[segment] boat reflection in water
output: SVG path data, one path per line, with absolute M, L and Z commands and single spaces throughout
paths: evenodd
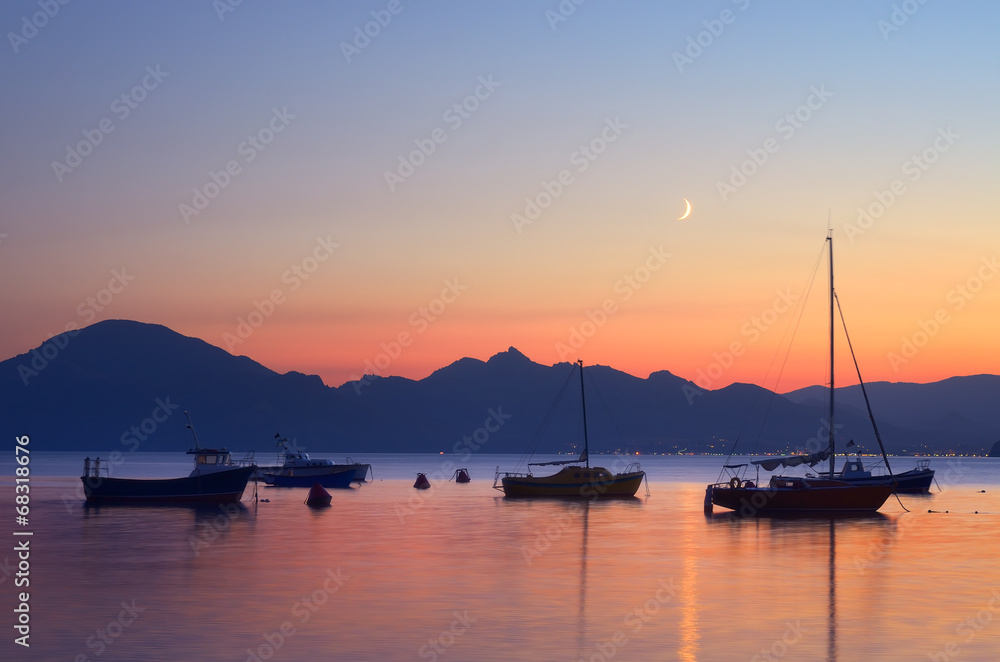
M 215 545 L 224 545 L 234 536 L 239 539 L 255 527 L 257 514 L 256 501 L 251 508 L 240 502 L 207 503 L 203 502 L 93 502 L 83 503 L 84 543 L 102 548 L 108 545 L 106 533 L 108 525 L 136 531 L 146 526 L 154 529 L 136 537 L 129 543 L 132 558 L 142 558 L 142 563 L 152 565 L 177 563 L 178 559 L 196 558 Z M 109 557 L 113 550 L 105 550 Z
M 811 590 L 782 591 L 781 614 L 775 613 L 770 620 L 785 618 L 783 623 L 775 622 L 766 628 L 770 638 L 763 641 L 757 651 L 760 659 L 819 659 L 816 625 L 821 620 L 806 617 L 818 604 L 818 580 L 822 575 L 826 580 L 823 588 L 825 608 L 825 659 L 829 662 L 838 661 L 838 613 L 837 532 L 838 526 L 848 534 L 847 548 L 857 550 L 857 539 L 868 537 L 874 542 L 887 539 L 884 531 L 889 530 L 889 541 L 896 536 L 897 520 L 879 513 L 868 515 L 808 515 L 794 514 L 749 520 L 732 513 L 723 513 L 707 518 L 708 522 L 717 524 L 728 523 L 733 526 L 733 535 L 758 548 L 761 559 L 772 553 L 786 568 L 783 581 L 792 586 L 808 585 Z M 871 589 L 859 571 L 857 576 L 849 574 L 841 584 L 849 593 L 844 597 L 852 604 L 864 604 Z M 856 553 L 853 559 L 841 559 L 856 570 L 863 570 L 861 559 Z M 768 620 L 769 616 L 762 616 L 759 621 Z

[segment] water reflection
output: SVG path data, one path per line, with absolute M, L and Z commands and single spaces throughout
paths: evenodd
M 682 612 L 680 624 L 681 645 L 678 656 L 683 662 L 695 662 L 698 658 L 698 650 L 700 639 L 700 634 L 698 612 L 699 608 L 698 585 L 698 545 L 691 531 L 687 529 L 684 536 L 685 549 L 683 559 L 683 573 L 681 582 L 682 602 Z
M 306 508 L 303 490 L 274 492 L 271 503 L 242 507 L 231 517 L 218 508 L 142 507 L 82 507 L 69 511 L 58 498 L 69 484 L 54 484 L 49 503 L 40 489 L 36 528 L 38 576 L 46 578 L 31 608 L 63 628 L 38 644 L 45 659 L 69 659 L 86 650 L 86 639 L 118 614 L 124 599 L 147 609 L 100 659 L 245 659 L 288 620 L 296 629 L 272 659 L 342 659 L 428 659 L 420 653 L 435 650 L 439 660 L 547 659 L 790 660 L 920 659 L 950 643 L 959 621 L 982 610 L 997 582 L 995 516 L 973 515 L 974 510 L 1000 512 L 1000 493 L 945 494 L 933 506 L 952 515 L 919 513 L 858 518 L 705 518 L 702 513 L 703 484 L 653 484 L 653 498 L 610 502 L 508 501 L 484 484 L 444 484 L 415 498 L 411 480 L 399 479 L 336 495 L 328 512 Z M 963 659 L 994 659 L 1000 626 L 994 625 L 963 646 Z M 304 614 L 299 602 L 322 588 L 329 572 L 342 573 L 344 586 Z M 451 630 L 458 613 L 469 627 Z
M 835 662 L 837 658 L 836 629 L 836 535 L 836 518 L 831 518 L 829 522 L 829 533 L 830 537 L 829 552 L 829 598 L 828 605 L 829 609 L 827 658 L 828 662 Z
M 196 558 L 209 546 L 230 536 L 235 529 L 242 534 L 252 529 L 256 522 L 257 508 L 255 501 L 248 506 L 241 502 L 218 504 L 85 504 L 81 505 L 84 539 L 99 547 L 108 542 L 117 541 L 119 536 L 127 534 L 133 548 L 151 547 L 162 553 L 165 549 L 176 555 L 179 545 L 186 543 L 187 551 L 181 558 Z
M 589 513 L 590 501 L 585 501 L 582 505 L 582 521 L 580 567 L 580 581 L 579 610 L 578 615 L 579 619 L 578 654 L 582 659 L 587 640 L 586 615 L 587 558 L 587 543 L 589 523 Z
M 735 548 L 741 550 L 754 549 L 754 555 L 780 569 L 772 580 L 776 586 L 787 582 L 797 586 L 803 584 L 818 588 L 809 580 L 824 578 L 825 659 L 834 662 L 839 659 L 838 632 L 838 552 L 846 545 L 847 554 L 839 554 L 843 562 L 853 555 L 854 566 L 858 568 L 860 541 L 881 539 L 895 535 L 899 518 L 878 513 L 861 515 L 795 515 L 743 518 L 733 513 L 722 513 L 705 518 L 711 528 L 721 527 Z M 755 649 L 762 658 L 799 657 L 802 651 L 791 652 L 803 643 L 802 632 L 808 629 L 786 620 L 784 632 Z M 781 594 L 780 603 L 795 606 L 785 613 L 807 614 L 811 612 L 810 604 L 819 605 L 810 598 L 810 590 L 803 593 L 786 591 Z M 773 633 L 778 631 L 775 624 L 766 628 Z M 856 600 L 858 596 L 856 590 L 850 597 Z M 838 529 L 843 540 L 838 544 Z M 817 566 L 821 558 L 824 567 Z

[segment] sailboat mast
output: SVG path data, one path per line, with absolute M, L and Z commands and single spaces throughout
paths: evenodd
M 830 289 L 829 316 L 830 336 L 829 340 L 830 346 L 830 374 L 829 407 L 829 426 L 828 449 L 830 454 L 829 463 L 829 477 L 833 478 L 835 469 L 834 400 L 834 390 L 835 386 L 834 379 L 834 285 L 832 227 L 828 230 L 829 254 L 829 275 Z
M 583 421 L 584 443 L 585 447 L 584 452 L 586 462 L 586 466 L 589 470 L 589 444 L 587 428 L 585 395 L 584 390 L 583 365 L 582 359 L 578 361 L 580 369 L 581 399 L 583 411 Z

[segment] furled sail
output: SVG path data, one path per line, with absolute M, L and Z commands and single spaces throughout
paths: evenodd
M 586 448 L 577 459 L 565 460 L 535 463 L 529 463 L 529 466 L 550 466 L 567 465 L 581 463 L 586 463 L 588 459 L 588 454 Z

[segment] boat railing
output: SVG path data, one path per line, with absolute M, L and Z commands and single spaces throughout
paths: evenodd
M 725 478 L 720 482 L 711 484 L 710 487 L 717 488 L 732 488 L 747 487 L 752 488 L 760 485 L 759 464 L 757 467 L 756 477 L 748 476 L 749 472 L 749 463 L 740 463 L 738 464 L 729 464 L 723 465 L 724 473 L 729 478 Z
M 93 460 L 88 456 L 84 461 L 83 477 L 88 478 L 110 478 L 110 461 L 102 461 L 99 456 Z
M 277 445 L 280 449 L 276 454 L 275 464 L 282 467 L 288 459 L 289 453 L 289 440 L 279 434 L 275 434 L 275 438 L 278 439 Z M 295 446 L 295 442 L 291 442 L 293 452 L 300 452 Z
M 623 473 L 635 473 L 641 471 L 641 466 L 639 462 L 635 461 L 626 466 Z
M 503 487 L 501 482 L 503 478 L 509 477 L 524 478 L 529 478 L 534 476 L 529 472 L 501 472 L 498 464 L 496 468 L 493 488 L 502 491 Z
M 918 460 L 916 467 L 917 470 L 921 471 L 929 469 L 930 460 L 923 459 L 925 460 Z
M 243 458 L 236 462 L 234 462 L 235 465 L 241 467 L 257 466 L 255 459 L 255 451 L 251 450 L 246 452 Z

